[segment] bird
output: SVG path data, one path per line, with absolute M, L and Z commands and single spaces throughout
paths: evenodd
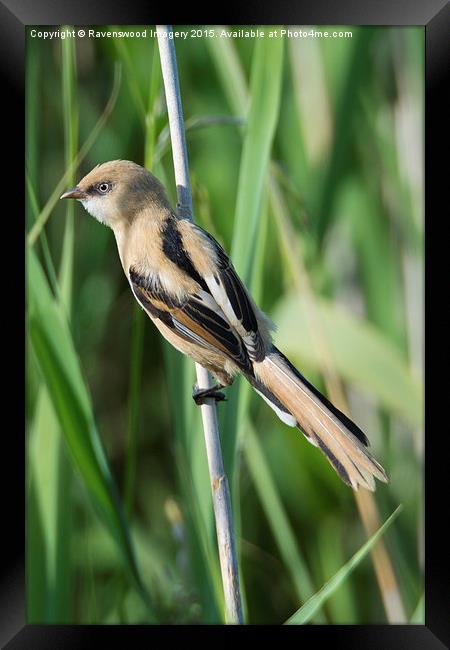
M 193 388 L 193 399 L 200 405 L 210 397 L 218 401 L 225 400 L 223 389 L 231 385 L 238 374 L 242 374 L 260 396 L 286 425 L 299 428 L 309 442 L 320 450 L 343 481 L 356 491 L 361 487 L 373 491 L 376 479 L 388 483 L 387 473 L 370 452 L 368 438 L 356 424 L 329 401 L 288 359 L 273 343 L 272 336 L 275 326 L 266 314 L 259 309 L 239 277 L 228 255 L 212 235 L 188 218 L 180 217 L 169 202 L 164 186 L 151 172 L 134 162 L 126 160 L 112 160 L 97 165 L 72 188 L 62 194 L 61 199 L 77 199 L 88 213 L 101 223 L 111 228 L 115 237 L 120 261 L 134 297 L 160 332 L 175 348 L 206 368 L 218 382 L 208 389 Z

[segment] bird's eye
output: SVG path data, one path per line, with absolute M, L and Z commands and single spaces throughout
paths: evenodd
M 98 191 L 103 194 L 107 193 L 110 189 L 110 184 L 106 182 L 101 182 L 97 187 Z

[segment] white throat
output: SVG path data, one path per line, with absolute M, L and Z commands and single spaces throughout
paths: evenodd
M 79 200 L 88 213 L 101 223 L 108 225 L 106 220 L 105 215 L 104 204 L 102 204 L 102 197 L 91 197 L 88 199 L 79 199 Z

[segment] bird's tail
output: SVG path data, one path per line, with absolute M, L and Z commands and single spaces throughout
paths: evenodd
M 374 477 L 384 482 L 389 482 L 384 470 L 367 449 L 369 442 L 365 435 L 356 425 L 325 398 L 289 361 L 283 354 L 274 347 L 261 363 L 254 363 L 255 379 L 250 380 L 254 388 L 276 412 L 282 421 L 291 426 L 297 426 L 311 443 L 320 448 L 343 481 L 356 490 L 361 486 L 373 491 L 375 487 Z

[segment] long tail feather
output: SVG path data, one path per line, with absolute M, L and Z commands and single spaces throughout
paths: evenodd
M 364 433 L 346 416 L 342 413 L 296 370 L 286 357 L 274 347 L 261 363 L 254 363 L 256 379 L 252 382 L 255 388 L 277 413 L 284 422 L 300 429 L 309 441 L 323 452 L 342 480 L 356 490 L 361 486 L 373 491 L 375 487 L 374 477 L 384 482 L 389 482 L 384 470 L 367 449 L 369 442 Z

